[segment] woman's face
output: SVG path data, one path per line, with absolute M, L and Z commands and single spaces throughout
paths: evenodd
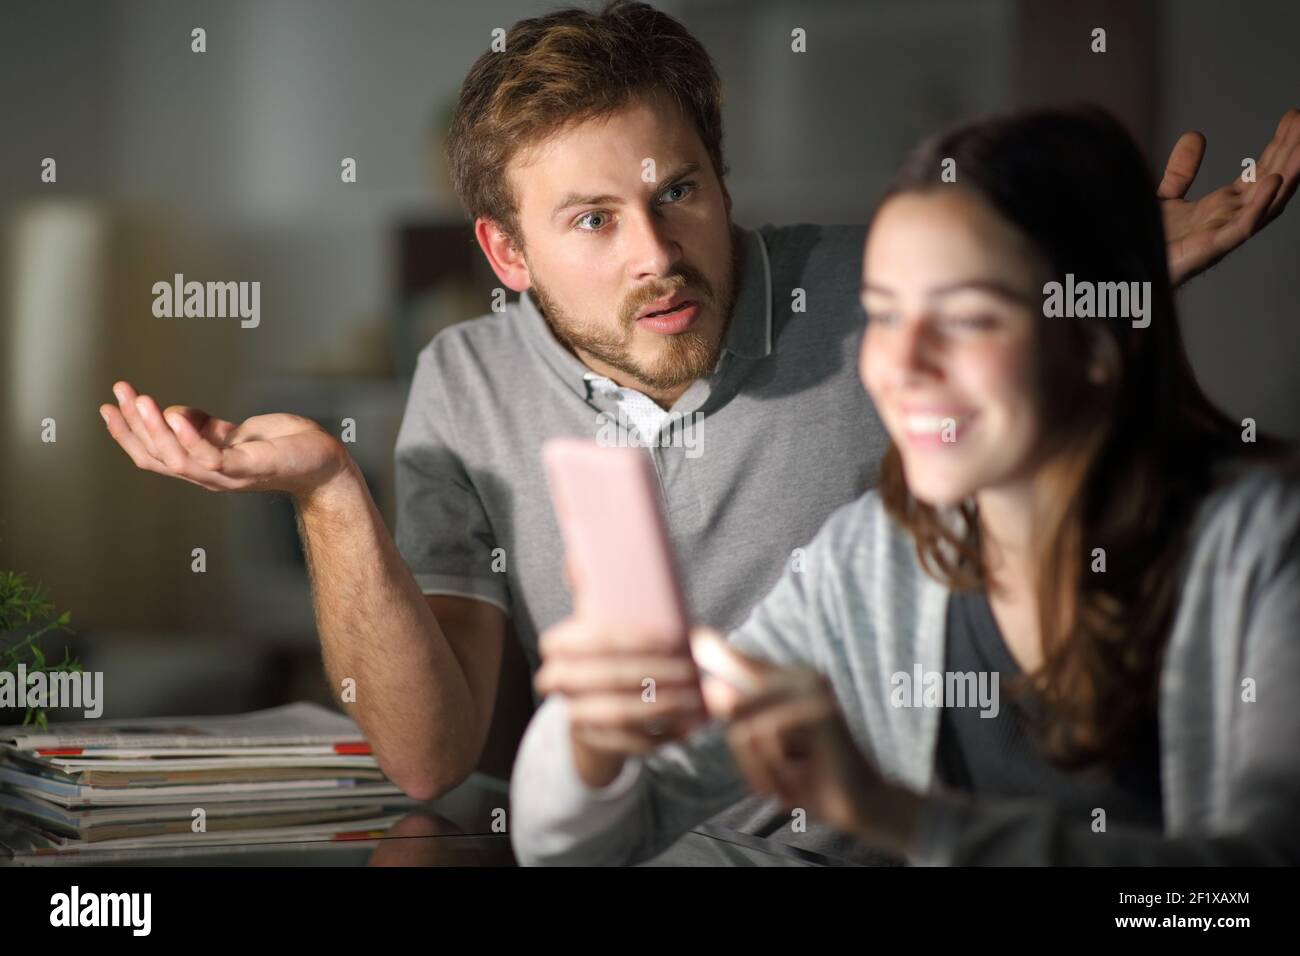
M 859 364 L 860 375 L 900 453 L 908 487 L 915 498 L 933 505 L 955 504 L 979 492 L 1014 486 L 1028 479 L 1041 430 L 1033 376 L 1034 338 L 1042 301 L 1042 284 L 1035 257 L 1017 231 L 972 193 L 950 187 L 922 193 L 903 193 L 887 201 L 876 216 L 864 250 L 862 302 L 868 318 Z

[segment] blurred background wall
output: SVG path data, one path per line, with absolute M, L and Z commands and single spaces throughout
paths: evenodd
M 459 83 L 496 28 L 552 8 L 551 3 L 291 0 L 77 2 L 9 0 L 0 9 L 0 357 L 0 566 L 44 582 L 78 629 L 74 646 L 89 666 L 108 670 L 106 715 L 218 712 L 308 697 L 325 700 L 307 583 L 288 502 L 272 497 L 224 496 L 137 471 L 106 433 L 95 410 L 121 377 L 160 400 L 201 406 L 233 420 L 278 409 L 311 416 L 337 432 L 344 416 L 357 420 L 356 456 L 392 526 L 392 449 L 415 352 L 439 327 L 486 312 L 491 281 L 436 154 Z M 1242 157 L 1258 156 L 1284 109 L 1300 104 L 1300 5 L 1282 0 L 1241 5 L 1211 0 L 1108 2 L 1026 0 L 663 0 L 712 51 L 725 83 L 728 160 L 738 222 L 864 222 L 890 172 L 919 136 L 974 112 L 1089 98 L 1115 110 L 1149 151 L 1155 171 L 1182 130 L 1202 129 L 1210 147 L 1194 196 L 1239 174 Z M 1253 416 L 1261 428 L 1300 438 L 1299 209 L 1293 209 L 1241 252 L 1180 293 L 1193 361 L 1213 396 L 1236 417 Z M 237 320 L 155 319 L 150 286 L 178 272 L 190 279 L 262 282 L 261 326 L 242 330 Z M 1088 51 L 1093 26 L 1108 29 L 1108 52 Z M 789 54 L 792 28 L 807 30 L 807 55 Z M 40 182 L 43 158 L 57 160 L 57 184 Z M 192 28 L 206 29 L 207 53 L 191 53 Z M 356 159 L 357 183 L 340 182 L 342 159 Z M 57 421 L 57 443 L 40 442 L 41 420 Z M 207 572 L 191 571 L 194 547 L 206 549 Z

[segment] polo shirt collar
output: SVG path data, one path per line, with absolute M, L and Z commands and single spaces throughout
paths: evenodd
M 770 261 L 762 236 L 755 230 L 735 225 L 733 233 L 734 241 L 741 244 L 738 289 L 730 325 L 724 339 L 723 350 L 745 359 L 761 359 L 772 352 L 772 298 Z M 589 393 L 588 378 L 593 372 L 557 340 L 531 295 L 526 291 L 519 296 L 518 308 L 524 334 L 563 381 L 585 400 Z
M 762 359 L 772 352 L 772 287 L 770 262 L 764 241 L 758 231 L 737 226 L 735 230 L 735 241 L 741 244 L 742 257 L 738 282 L 738 290 L 732 318 L 723 346 L 724 350 L 746 359 Z

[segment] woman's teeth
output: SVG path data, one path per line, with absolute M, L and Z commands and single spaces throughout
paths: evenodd
M 919 435 L 926 435 L 937 434 L 946 430 L 951 433 L 955 433 L 963 424 L 966 419 L 952 416 L 941 416 L 929 414 L 910 414 L 903 417 L 904 425 L 908 432 Z

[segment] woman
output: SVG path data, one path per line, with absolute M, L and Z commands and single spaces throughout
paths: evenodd
M 1300 481 L 1285 448 L 1226 418 L 1205 399 L 1187 363 L 1176 320 L 1155 187 L 1131 138 L 1105 113 L 1030 113 L 969 124 L 922 144 L 878 207 L 864 254 L 863 303 L 868 320 L 859 369 L 892 439 L 878 488 L 834 514 L 795 567 L 725 645 L 706 633 L 695 638 L 710 713 L 727 718 L 725 735 L 704 733 L 622 764 L 607 786 L 574 774 L 563 697 L 549 699 L 531 727 L 515 770 L 515 852 L 526 862 L 628 862 L 645 858 L 735 799 L 740 781 L 870 844 L 920 863 L 1300 863 L 1300 711 L 1290 700 L 1300 674 Z

